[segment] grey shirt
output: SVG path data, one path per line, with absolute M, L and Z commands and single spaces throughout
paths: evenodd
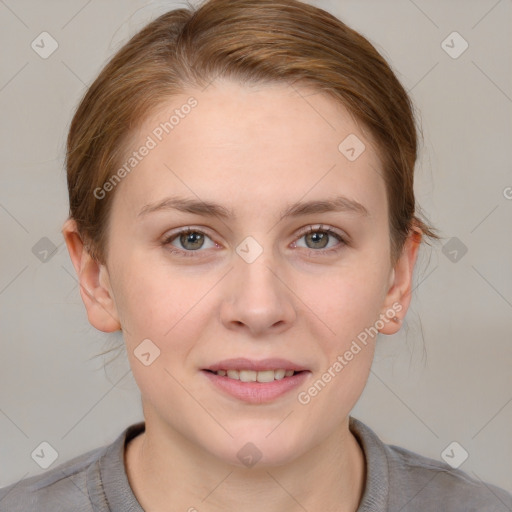
M 512 495 L 500 488 L 474 479 L 459 469 L 454 469 L 446 463 L 425 457 L 400 447 L 384 444 L 370 428 L 357 419 L 350 417 L 349 428 L 361 445 L 366 461 L 367 473 L 364 493 L 357 512 L 477 512 L 512 512 Z M 141 422 L 127 427 L 112 444 L 89 451 L 42 474 L 25 479 L 0 489 L 0 512 L 144 512 L 129 486 L 124 463 L 124 444 L 144 430 L 145 423 Z

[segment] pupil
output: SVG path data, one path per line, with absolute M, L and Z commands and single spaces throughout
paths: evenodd
M 310 237 L 315 244 L 319 242 L 324 241 L 323 245 L 320 245 L 320 249 L 326 246 L 327 241 L 327 237 L 325 233 L 316 232 L 311 234 L 307 235 L 307 237 Z
M 202 244 L 202 235 L 198 233 L 187 233 L 182 236 L 182 240 L 181 240 L 184 247 L 194 249 L 200 248 Z M 187 247 L 187 244 L 192 244 L 192 247 Z

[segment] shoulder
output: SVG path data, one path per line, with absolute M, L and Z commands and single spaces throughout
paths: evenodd
M 384 445 L 387 453 L 389 473 L 389 493 L 390 503 L 394 504 L 390 509 L 402 510 L 402 512 L 423 510 L 432 511 L 497 512 L 512 512 L 512 495 L 505 490 L 483 481 L 472 477 L 462 470 L 454 468 L 444 462 L 427 457 L 395 445 Z
M 42 474 L 23 479 L 0 489 L 0 511 L 5 512 L 22 512 L 43 511 L 62 512 L 72 510 L 78 512 L 97 512 L 93 509 L 89 495 L 91 484 L 99 470 L 99 461 L 108 447 L 101 447 L 78 456 Z
M 464 512 L 512 512 L 512 495 L 503 489 L 473 477 L 459 469 L 455 469 L 445 462 L 427 457 L 398 446 L 384 443 L 373 430 L 357 419 L 350 417 L 350 429 L 362 447 L 365 456 L 367 473 L 364 493 L 360 510 L 376 510 L 390 512 Z

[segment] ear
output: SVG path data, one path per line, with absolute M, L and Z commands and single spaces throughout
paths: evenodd
M 71 259 L 79 280 L 81 296 L 87 311 L 89 322 L 97 329 L 104 332 L 113 332 L 121 329 L 111 287 L 107 267 L 92 259 L 78 233 L 76 221 L 70 218 L 64 223 L 62 231 Z
M 401 255 L 392 270 L 390 276 L 389 288 L 384 301 L 380 317 L 389 319 L 379 331 L 380 333 L 389 335 L 394 334 L 400 330 L 401 323 L 406 314 L 411 300 L 413 273 L 418 253 L 422 238 L 422 234 L 419 228 L 412 228 L 405 242 Z M 394 309 L 396 310 L 396 316 L 398 322 L 389 317 L 389 311 Z

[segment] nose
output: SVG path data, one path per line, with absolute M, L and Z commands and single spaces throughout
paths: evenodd
M 267 334 L 278 334 L 289 328 L 294 323 L 296 316 L 296 311 L 293 304 L 293 292 L 286 286 L 286 279 L 270 255 L 268 257 L 264 251 L 255 261 L 249 263 L 238 257 L 235 258 L 234 267 L 227 277 L 229 279 L 221 309 L 221 320 L 227 329 L 234 330 L 246 331 L 253 336 L 261 336 Z

